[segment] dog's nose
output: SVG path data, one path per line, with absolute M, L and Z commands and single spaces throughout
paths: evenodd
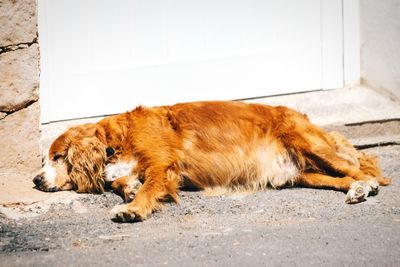
M 44 178 L 43 176 L 39 174 L 40 175 L 35 176 L 33 180 L 33 182 L 36 186 L 40 186 L 43 182 Z

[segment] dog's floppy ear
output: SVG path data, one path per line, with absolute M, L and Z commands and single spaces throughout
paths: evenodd
M 95 136 L 104 144 L 108 143 L 107 142 L 106 137 L 106 133 L 104 128 L 98 125 L 95 126 L 95 131 L 94 136 Z
M 76 187 L 77 192 L 81 192 L 102 193 L 104 190 L 104 175 L 103 177 L 106 159 L 106 145 L 95 136 L 91 137 L 87 137 L 71 142 L 67 155 L 67 160 L 69 164 L 70 172 L 69 174 Z

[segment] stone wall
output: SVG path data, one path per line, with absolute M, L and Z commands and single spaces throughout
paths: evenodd
M 39 82 L 39 51 L 37 27 L 37 0 L 0 0 L 0 123 L 0 179 L 7 179 L 10 173 L 33 172 L 39 169 L 41 165 L 40 149 L 39 145 L 40 131 Z

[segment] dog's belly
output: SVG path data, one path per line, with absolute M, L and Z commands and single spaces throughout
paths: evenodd
M 276 188 L 294 184 L 300 172 L 295 163 L 293 163 L 287 152 L 274 142 L 259 142 L 255 144 L 230 147 L 221 146 L 221 150 L 206 151 L 199 148 L 191 149 L 186 150 L 184 158 L 181 163 L 182 176 L 186 177 L 194 184 L 201 188 L 216 187 L 227 187 L 242 190 L 258 190 L 270 186 Z

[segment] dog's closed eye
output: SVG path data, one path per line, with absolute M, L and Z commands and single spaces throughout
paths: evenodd
M 55 155 L 54 155 L 52 160 L 55 161 L 56 161 L 61 158 L 62 158 L 62 155 L 61 154 L 57 154 Z

